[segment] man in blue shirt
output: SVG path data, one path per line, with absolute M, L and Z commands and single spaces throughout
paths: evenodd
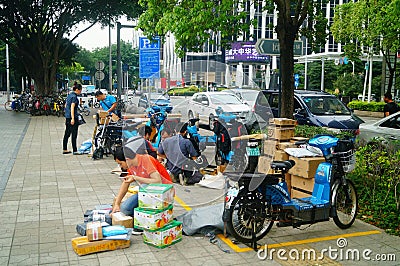
M 110 115 L 111 114 L 114 113 L 120 117 L 120 115 L 118 111 L 117 110 L 117 106 L 118 104 L 114 96 L 110 95 L 107 95 L 103 94 L 99 89 L 95 94 L 96 99 L 99 101 L 101 107 L 104 111 L 108 111 Z
M 77 84 L 73 86 L 73 91 L 67 97 L 65 107 L 65 116 L 66 120 L 65 124 L 66 126 L 63 139 L 63 154 L 68 154 L 72 152 L 67 149 L 68 139 L 72 135 L 71 139 L 73 150 L 73 155 L 79 154 L 77 151 L 77 144 L 76 144 L 78 132 L 79 123 L 77 118 L 78 114 L 78 109 L 79 101 L 77 95 L 81 94 L 82 88 L 81 84 Z
M 166 167 L 168 171 L 172 174 L 172 179 L 177 181 L 177 177 L 179 177 L 181 185 L 188 184 L 193 184 L 197 183 L 201 180 L 202 176 L 196 169 L 196 163 L 193 161 L 196 160 L 199 155 L 195 148 L 190 140 L 186 138 L 187 132 L 187 123 L 179 122 L 175 128 L 176 135 L 171 137 L 167 138 L 161 142 L 158 148 L 158 154 L 160 158 L 167 159 Z M 181 180 L 181 173 L 186 180 Z

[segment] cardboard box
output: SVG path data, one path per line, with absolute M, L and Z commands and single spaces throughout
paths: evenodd
M 289 156 L 289 159 L 295 161 L 295 166 L 290 169 L 289 172 L 290 174 L 300 176 L 304 178 L 313 178 L 315 174 L 317 168 L 320 163 L 325 161 L 324 157 L 309 157 L 299 158 L 291 156 Z
M 163 227 L 167 224 L 172 221 L 173 217 L 173 207 L 171 204 L 167 209 L 163 210 L 151 210 L 147 209 L 135 208 L 134 213 L 134 227 L 137 228 L 150 230 L 150 231 L 159 229 Z
M 269 156 L 260 156 L 258 160 L 258 172 L 263 173 L 269 173 L 270 170 L 272 170 L 270 165 L 273 160 L 273 157 Z
M 291 184 L 292 188 L 297 188 L 312 193 L 314 186 L 314 178 L 304 178 L 300 176 L 295 175 L 291 175 Z
M 275 140 L 268 139 L 263 142 L 263 154 L 269 156 L 274 156 L 274 154 L 278 149 L 278 144 L 279 142 Z
M 281 150 L 277 150 L 276 152 L 275 150 L 274 159 L 275 160 L 280 161 L 284 161 L 289 159 L 289 156 L 285 151 Z
M 182 223 L 178 221 L 173 221 L 168 224 L 162 228 L 155 231 L 152 231 L 144 230 L 143 239 L 144 243 L 159 248 L 164 248 L 171 245 L 176 243 L 182 240 Z
M 310 197 L 311 195 L 311 194 L 301 191 L 298 190 L 292 187 L 291 192 L 291 198 L 303 198 Z
M 104 117 L 106 118 L 101 118 L 99 119 L 99 123 L 100 125 L 109 124 L 110 120 L 111 119 Z
M 297 121 L 292 119 L 284 118 L 271 118 L 270 120 L 270 124 L 274 124 L 278 126 L 287 126 L 292 127 L 296 125 L 297 123 Z
M 78 237 L 71 240 L 72 247 L 76 253 L 80 256 L 99 252 L 119 249 L 128 248 L 130 245 L 130 240 L 101 240 L 93 242 L 89 241 L 87 236 L 82 236 L 84 237 Z
M 277 145 L 279 150 L 283 150 L 287 148 L 295 148 L 297 147 L 294 143 L 290 142 L 278 142 L 278 144 Z
M 127 216 L 121 212 L 117 212 L 112 214 L 112 225 L 121 225 L 125 227 L 126 228 L 133 228 L 133 219 L 131 216 Z
M 173 185 L 169 184 L 151 184 L 145 187 L 141 186 L 139 190 L 138 201 L 138 207 L 144 209 L 166 209 L 168 206 L 173 204 L 174 202 L 175 191 Z
M 86 225 L 86 234 L 89 241 L 95 241 L 103 239 L 102 228 L 101 222 L 97 221 L 98 222 L 88 222 Z
M 292 137 L 290 140 L 290 142 L 295 143 L 299 141 L 306 141 L 310 138 L 300 137 Z
M 290 140 L 293 136 L 294 138 L 294 128 L 292 127 L 277 127 L 273 126 L 268 128 L 268 138 L 278 140 Z
M 291 175 L 288 173 L 285 174 L 285 179 L 287 186 L 289 194 L 291 194 L 292 185 L 291 184 Z
M 97 112 L 99 116 L 99 118 L 106 118 L 108 116 L 108 112 L 107 111 L 99 110 Z

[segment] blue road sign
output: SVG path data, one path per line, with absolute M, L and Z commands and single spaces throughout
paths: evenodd
M 299 74 L 294 74 L 294 78 L 295 80 L 299 80 L 299 76 L 300 78 Z
M 159 72 L 160 70 L 160 51 L 156 49 L 151 49 L 153 50 L 140 50 L 139 55 L 139 78 L 159 78 L 160 76 Z
M 157 37 L 153 38 L 153 41 L 150 41 L 148 38 L 144 37 L 140 37 L 139 40 L 139 50 L 155 49 L 159 50 L 160 48 L 160 41 L 159 37 Z
M 299 81 L 295 81 L 294 84 L 296 88 L 299 86 Z

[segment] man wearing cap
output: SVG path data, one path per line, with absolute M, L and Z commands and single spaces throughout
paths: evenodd
M 114 113 L 120 117 L 120 116 L 117 111 L 117 106 L 118 104 L 114 96 L 108 94 L 108 95 L 103 94 L 99 89 L 95 94 L 96 99 L 99 101 L 101 107 L 104 111 L 108 111 L 110 115 L 111 114 Z
M 143 185 L 155 183 L 162 183 L 167 184 L 172 183 L 168 173 L 164 166 L 156 159 L 150 155 L 146 153 L 146 147 L 144 139 L 141 137 L 133 137 L 127 141 L 122 149 L 117 149 L 114 155 L 114 159 L 121 167 L 121 169 L 127 169 L 128 174 L 123 181 L 113 207 L 112 213 L 120 211 L 127 215 L 133 215 L 133 211 L 138 205 L 138 195 L 133 195 L 126 200 L 121 204 L 123 198 L 127 192 L 129 187 L 132 182 L 136 181 L 139 185 Z

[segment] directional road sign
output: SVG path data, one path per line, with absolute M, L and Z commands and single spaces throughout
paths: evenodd
M 100 81 L 104 79 L 105 78 L 105 74 L 101 71 L 97 71 L 96 70 L 95 75 L 96 80 L 100 80 Z
M 255 46 L 258 53 L 262 55 L 280 55 L 279 39 L 268 39 L 260 38 L 262 39 L 258 39 Z M 294 44 L 294 55 L 296 56 L 300 56 L 302 55 L 302 51 L 303 43 L 302 41 L 295 41 Z

